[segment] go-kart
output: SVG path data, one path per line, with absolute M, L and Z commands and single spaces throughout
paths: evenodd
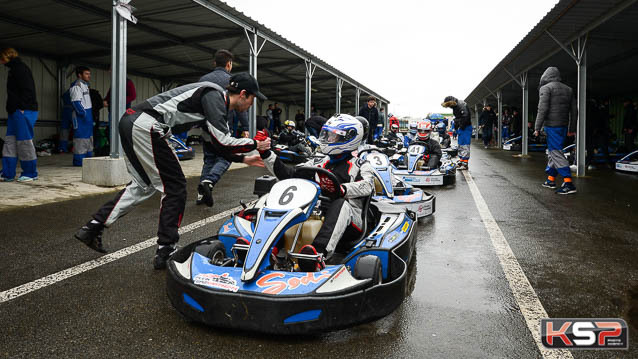
M 547 148 L 546 138 L 543 136 L 539 136 L 539 138 L 534 138 L 536 137 L 530 135 L 528 138 L 528 152 L 544 152 Z M 503 143 L 503 149 L 509 151 L 521 151 L 522 147 L 522 136 L 518 136 L 508 140 Z
M 381 149 L 375 148 L 370 148 L 359 152 L 358 157 L 367 160 L 374 169 L 375 179 L 375 193 L 372 199 L 375 202 L 384 202 L 399 208 L 403 208 L 415 212 L 418 219 L 432 215 L 435 211 L 435 196 L 420 189 L 414 187 L 397 178 L 393 174 L 394 168 L 391 164 L 387 155 Z
M 616 162 L 615 167 L 616 170 L 626 172 L 638 173 L 638 151 L 634 151 L 625 156 Z
M 414 213 L 381 203 L 370 203 L 370 197 L 366 197 L 362 211 L 363 229 L 348 228 L 325 268 L 315 272 L 301 272 L 297 262 L 301 260 L 319 262 L 323 254 L 313 255 L 299 253 L 300 248 L 312 242 L 322 225 L 321 212 L 324 205 L 337 195 L 321 189 L 317 182 L 302 178 L 318 178 L 319 173 L 340 188 L 339 180 L 329 171 L 318 167 L 297 167 L 296 172 L 301 178 L 286 179 L 275 183 L 274 177 L 265 176 L 256 181 L 255 194 L 265 194 L 226 221 L 215 236 L 195 242 L 177 251 L 169 260 L 167 278 L 167 293 L 173 305 L 185 318 L 213 326 L 277 334 L 298 334 L 322 332 L 346 327 L 380 318 L 395 310 L 402 302 L 406 291 L 408 266 L 414 252 L 415 242 L 414 229 L 416 225 Z
M 394 175 L 403 181 L 414 186 L 434 186 L 451 184 L 455 183 L 456 177 L 456 163 L 444 155 L 440 164 L 437 168 L 427 168 L 426 164 L 429 157 L 426 147 L 418 142 L 412 144 L 406 149 L 401 150 L 397 155 L 393 156 L 393 161 L 396 168 Z
M 169 144 L 173 150 L 176 154 L 179 160 L 186 160 L 195 158 L 195 153 L 194 149 L 190 146 L 186 145 L 183 140 L 178 137 L 171 135 L 169 138 Z

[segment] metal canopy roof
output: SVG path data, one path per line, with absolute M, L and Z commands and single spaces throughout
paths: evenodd
M 268 39 L 258 57 L 258 79 L 263 90 L 270 100 L 300 105 L 304 105 L 306 59 L 318 66 L 312 81 L 312 102 L 320 109 L 335 109 L 337 76 L 345 81 L 342 91 L 342 108 L 347 112 L 353 106 L 357 87 L 361 89 L 361 94 L 372 94 L 385 103 L 390 103 L 387 99 L 271 30 L 220 1 L 214 0 L 133 0 L 132 5 L 137 8 L 135 15 L 139 20 L 137 24 L 128 26 L 128 49 L 127 68 L 129 73 L 162 80 L 183 83 L 196 81 L 201 75 L 211 71 L 213 54 L 218 49 L 229 49 L 236 57 L 233 72 L 248 71 L 250 48 L 246 30 L 260 35 L 260 46 L 264 38 Z M 0 45 L 16 47 L 19 52 L 58 60 L 62 63 L 83 63 L 105 68 L 111 63 L 111 1 L 92 2 L 81 0 L 24 0 L 0 2 Z
M 537 88 L 541 75 L 548 66 L 555 66 L 560 69 L 564 81 L 575 88 L 577 81 L 577 67 L 575 61 L 545 32 L 548 31 L 569 48 L 571 43 L 587 33 L 587 93 L 594 96 L 608 96 L 621 95 L 635 90 L 638 73 L 635 69 L 635 60 L 638 53 L 638 28 L 635 23 L 638 18 L 638 3 L 634 0 L 615 1 L 585 0 L 561 0 L 478 85 L 466 98 L 468 105 L 481 104 L 484 98 L 488 98 L 488 102 L 495 102 L 495 94 L 498 89 L 502 91 L 504 103 L 518 105 L 522 96 L 520 87 L 507 72 L 517 76 L 527 70 L 530 93 L 529 103 L 532 109 L 538 98 Z

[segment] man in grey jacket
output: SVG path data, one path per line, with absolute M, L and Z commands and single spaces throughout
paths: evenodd
M 212 193 L 213 188 L 230 166 L 230 161 L 225 158 L 212 148 L 209 142 L 204 142 L 203 146 L 204 162 L 201 173 L 196 204 L 205 204 L 210 207 L 214 204 Z M 221 49 L 214 54 L 215 69 L 211 72 L 201 77 L 198 82 L 212 82 L 224 88 L 229 84 L 230 75 L 233 65 L 233 54 L 227 50 Z M 235 113 L 235 111 L 230 111 L 228 117 L 229 123 L 229 127 L 232 128 L 231 122 L 236 113 L 242 128 L 248 129 L 248 112 L 243 112 Z M 248 131 L 244 131 L 241 137 L 249 137 Z
M 545 171 L 548 177 L 543 186 L 549 188 L 556 188 L 555 178 L 559 173 L 563 178 L 563 185 L 555 192 L 559 194 L 569 194 L 576 193 L 576 189 L 572 181 L 569 163 L 562 151 L 564 141 L 567 136 L 574 136 L 577 119 L 577 107 L 572 88 L 562 83 L 559 70 L 555 67 L 548 67 L 541 77 L 539 87 L 539 101 L 534 136 L 538 136 L 540 130 L 544 127 L 547 135 L 548 153 L 548 163 Z

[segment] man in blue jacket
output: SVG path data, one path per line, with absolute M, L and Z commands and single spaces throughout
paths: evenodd
M 82 166 L 82 162 L 84 158 L 93 156 L 93 127 L 92 104 L 90 96 L 89 85 L 91 77 L 91 73 L 89 68 L 82 66 L 76 67 L 77 80 L 71 86 L 69 90 L 71 103 L 75 112 L 73 127 L 74 128 L 73 141 L 73 166 Z
M 204 164 L 202 169 L 196 202 L 197 205 L 204 204 L 212 208 L 214 201 L 212 195 L 213 188 L 230 166 L 230 162 L 222 156 L 207 142 L 203 142 Z M 233 55 L 229 50 L 220 49 L 215 54 L 215 69 L 211 72 L 201 77 L 198 82 L 212 82 L 224 88 L 229 84 L 230 75 L 233 65 Z M 243 129 L 248 129 L 248 112 L 242 112 L 238 113 L 234 111 L 230 111 L 228 117 L 230 122 L 234 117 L 238 117 L 239 123 Z M 249 137 L 248 131 L 244 130 L 241 137 Z M 229 123 L 229 127 L 232 127 L 232 123 Z

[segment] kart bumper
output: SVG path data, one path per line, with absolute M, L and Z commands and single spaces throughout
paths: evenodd
M 236 292 L 222 291 L 196 285 L 190 280 L 180 275 L 175 262 L 169 260 L 167 274 L 167 294 L 172 304 L 180 314 L 188 319 L 215 327 L 243 330 L 273 334 L 308 334 L 340 329 L 372 321 L 388 315 L 398 307 L 410 292 L 410 273 L 414 274 L 414 270 L 408 272 L 413 255 L 415 237 L 412 230 L 410 235 L 394 253 L 390 270 L 397 273 L 386 283 L 331 293 L 327 295 L 315 294 L 281 296 L 250 292 Z
M 392 199 L 385 197 L 374 197 L 375 201 L 379 202 L 383 202 L 399 208 L 406 209 L 412 212 L 416 213 L 417 218 L 423 218 L 432 215 L 435 211 L 436 198 L 433 196 L 427 196 L 422 193 L 418 193 L 420 199 L 412 199 L 417 194 L 401 196 L 396 196 Z
M 635 163 L 622 162 L 618 161 L 620 162 L 616 162 L 615 167 L 616 170 L 625 172 L 629 172 L 638 173 L 638 163 L 633 162 Z
M 400 178 L 405 182 L 413 186 L 438 186 L 451 184 L 455 183 L 456 178 L 456 174 L 455 172 L 447 174 L 440 173 L 430 174 L 426 174 L 426 171 L 414 171 L 411 173 L 406 170 L 398 170 L 394 172 L 394 175 Z

